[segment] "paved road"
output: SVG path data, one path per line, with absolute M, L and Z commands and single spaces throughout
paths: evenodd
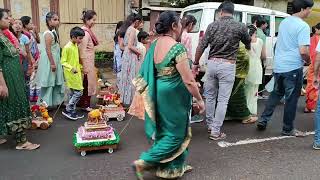
M 33 131 L 29 131 L 30 140 L 37 143 L 41 143 L 41 148 L 33 152 L 18 151 L 14 150 L 14 145 L 11 141 L 4 145 L 0 146 L 0 179 L 4 180 L 28 179 L 32 180 L 57 179 L 72 179 L 76 180 L 80 179 L 101 180 L 99 179 L 112 180 L 128 180 L 135 179 L 130 167 L 130 163 L 138 157 L 141 152 L 149 147 L 144 135 L 143 128 L 143 121 L 133 119 L 129 127 L 121 136 L 121 148 L 112 154 L 108 154 L 104 152 L 89 153 L 86 157 L 82 157 L 77 153 L 74 152 L 72 144 L 72 134 L 85 120 L 75 122 L 67 121 L 59 114 L 54 123 L 53 127 L 45 131 L 39 130 Z M 193 138 L 190 148 L 190 154 L 188 160 L 195 170 L 181 179 L 188 180 L 243 180 L 272 179 L 293 180 L 310 179 L 315 180 L 320 179 L 319 171 L 320 157 L 320 151 L 315 151 L 311 149 L 313 137 L 311 136 L 304 138 L 293 138 L 281 140 L 222 148 L 217 145 L 217 143 L 208 139 L 205 124 L 193 124 Z M 274 116 L 274 120 L 265 132 L 257 132 L 254 125 L 243 125 L 238 122 L 231 121 L 225 122 L 224 131 L 228 134 L 227 142 L 235 142 L 249 138 L 264 138 L 268 137 L 279 136 L 281 128 L 281 121 L 283 113 L 283 106 L 279 106 L 276 111 Z M 304 103 L 301 97 L 298 111 L 296 127 L 306 131 L 313 131 L 313 115 L 302 114 Z M 129 120 L 122 122 L 112 122 L 113 126 L 120 131 Z M 156 179 L 150 174 L 146 174 L 146 180 L 152 180 Z M 262 101 L 259 105 L 260 113 L 264 106 Z

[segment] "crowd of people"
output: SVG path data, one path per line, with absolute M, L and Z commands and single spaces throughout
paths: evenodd
M 117 78 L 116 82 L 123 105 L 128 108 L 128 113 L 145 121 L 145 133 L 149 140 L 153 142 L 152 146 L 135 161 L 132 166 L 138 179 L 143 179 L 143 171 L 154 170 L 159 178 L 178 178 L 193 168 L 185 163 L 191 138 L 190 123 L 206 120 L 210 140 L 226 139 L 226 134 L 221 131 L 225 118 L 239 120 L 244 124 L 257 123 L 257 130 L 265 130 L 278 103 L 284 98 L 285 104 L 283 122 L 282 135 L 301 137 L 307 135 L 294 127 L 294 123 L 298 101 L 301 92 L 303 80 L 303 65 L 311 60 L 308 76 L 305 113 L 311 113 L 316 111 L 318 101 L 318 95 L 320 60 L 320 45 L 319 41 L 320 25 L 315 25 L 310 39 L 310 26 L 302 20 L 310 15 L 313 0 L 293 0 L 293 14 L 282 21 L 279 28 L 278 38 L 275 50 L 273 74 L 275 82 L 273 90 L 268 98 L 265 108 L 260 118 L 258 116 L 258 95 L 265 82 L 264 77 L 264 62 L 266 58 L 266 36 L 264 31 L 268 25 L 265 19 L 259 15 L 252 17 L 252 24 L 248 26 L 233 19 L 234 4 L 229 1 L 222 2 L 218 9 L 218 17 L 208 27 L 203 38 L 199 42 L 195 55 L 192 54 L 192 38 L 189 34 L 197 23 L 197 19 L 189 14 L 180 19 L 176 12 L 166 11 L 160 14 L 153 31 L 148 33 L 142 30 L 143 24 L 142 16 L 134 13 L 128 16 L 126 20 L 117 24 L 115 32 L 114 60 L 113 68 Z M 31 124 L 30 101 L 45 102 L 50 108 L 62 104 L 68 88 L 68 103 L 62 113 L 67 119 L 74 120 L 84 118 L 76 110 L 77 105 L 89 111 L 95 106 L 91 103 L 91 97 L 97 95 L 97 72 L 94 64 L 95 48 L 100 43 L 92 30 L 97 18 L 96 12 L 92 10 L 84 11 L 82 15 L 83 27 L 73 27 L 70 32 L 70 41 L 63 47 L 61 55 L 58 30 L 59 18 L 56 13 L 50 12 L 45 16 L 48 29 L 43 34 L 43 43 L 29 17 L 25 15 L 19 19 L 12 18 L 9 10 L 0 9 L 0 119 L 0 136 L 14 134 L 17 144 L 16 149 L 34 150 L 41 146 L 28 141 L 25 131 Z M 210 49 L 205 74 L 199 71 L 199 60 L 207 47 Z M 317 111 L 314 149 L 320 149 L 320 112 Z M 0 144 L 6 143 L 6 139 L 0 137 Z M 205 111 L 205 117 L 201 115 Z
M 18 18 L 12 18 L 10 11 L 0 8 L 0 36 L 1 40 L 0 87 L 0 145 L 8 141 L 2 136 L 14 134 L 17 145 L 15 149 L 32 150 L 39 148 L 39 144 L 30 143 L 27 139 L 25 130 L 31 126 L 31 121 L 30 102 L 44 103 L 49 107 L 53 108 L 62 104 L 65 98 L 65 94 L 68 94 L 68 102 L 65 109 L 62 113 L 65 117 L 71 120 L 76 120 L 84 117 L 75 111 L 77 105 L 87 110 L 91 110 L 91 97 L 97 94 L 97 73 L 94 63 L 95 53 L 94 49 L 99 43 L 97 38 L 91 29 L 94 25 L 97 17 L 96 11 L 90 10 L 84 11 L 82 15 L 83 27 L 75 27 L 70 30 L 70 41 L 64 47 L 61 54 L 60 40 L 58 32 L 59 22 L 59 18 L 57 14 L 53 12 L 46 13 L 46 21 L 47 29 L 43 34 L 42 42 L 40 42 L 40 38 L 36 27 L 32 24 L 31 17 L 25 16 Z

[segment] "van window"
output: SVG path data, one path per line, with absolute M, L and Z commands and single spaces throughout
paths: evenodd
M 275 32 L 277 37 L 278 31 L 279 33 L 279 29 L 280 23 L 286 18 L 282 17 L 275 17 Z
M 235 11 L 233 15 L 234 20 L 239 21 L 237 22 L 242 22 L 242 12 Z M 215 17 L 214 15 L 215 19 L 213 20 L 217 20 L 219 17 L 218 13 L 220 12 L 216 10 L 215 13 Z
M 264 33 L 267 35 L 265 36 L 270 36 L 270 21 L 271 17 L 268 15 L 261 15 L 266 21 L 268 25 L 268 26 L 264 31 Z M 256 14 L 249 14 L 248 12 L 247 17 L 247 23 L 245 24 L 249 25 L 252 24 L 251 20 L 253 16 L 258 15 Z
M 201 21 L 203 10 L 201 9 L 196 9 L 198 10 L 193 10 L 187 11 L 183 14 L 186 15 L 191 15 L 195 17 L 197 21 L 197 22 L 194 27 L 194 28 L 191 32 L 191 33 L 195 33 L 199 32 Z

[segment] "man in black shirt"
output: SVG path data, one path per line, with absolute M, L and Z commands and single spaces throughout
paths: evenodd
M 205 49 L 210 45 L 210 49 L 207 68 L 207 79 L 204 86 L 206 99 L 206 117 L 208 128 L 210 132 L 210 139 L 215 140 L 223 139 L 227 136 L 219 131 L 224 121 L 228 103 L 231 93 L 235 78 L 236 64 L 237 53 L 239 48 L 239 42 L 242 41 L 245 45 L 247 49 L 250 49 L 250 45 L 251 39 L 248 33 L 248 31 L 245 25 L 233 19 L 234 8 L 234 4 L 229 1 L 225 1 L 219 6 L 218 11 L 220 15 L 220 19 L 210 24 L 207 29 L 203 40 L 199 42 L 196 53 L 193 71 L 197 71 L 199 67 L 199 60 Z

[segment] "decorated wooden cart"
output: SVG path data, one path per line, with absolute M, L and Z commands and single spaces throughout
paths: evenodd
M 73 135 L 73 143 L 76 151 L 81 153 L 81 156 L 85 156 L 87 151 L 106 150 L 110 153 L 113 153 L 114 150 L 118 148 L 118 145 L 120 141 L 120 136 L 111 125 L 108 125 L 103 115 L 104 110 L 100 108 L 101 109 L 94 109 L 88 113 L 88 120 L 84 124 L 84 125 L 79 127 L 77 132 Z
M 82 140 L 77 133 L 75 133 L 73 138 L 73 142 L 76 152 L 80 153 L 81 156 L 86 156 L 87 152 L 91 151 L 106 150 L 106 152 L 110 153 L 110 154 L 114 152 L 114 150 L 118 149 L 120 138 L 119 134 L 116 131 L 115 133 L 115 137 L 111 139 L 105 139 L 87 140 Z
M 45 130 L 49 128 L 53 122 L 53 120 L 50 116 L 47 109 L 47 105 L 45 102 L 41 101 L 40 105 L 34 105 L 31 107 L 32 117 L 32 124 L 31 129 L 35 129 L 39 128 Z

